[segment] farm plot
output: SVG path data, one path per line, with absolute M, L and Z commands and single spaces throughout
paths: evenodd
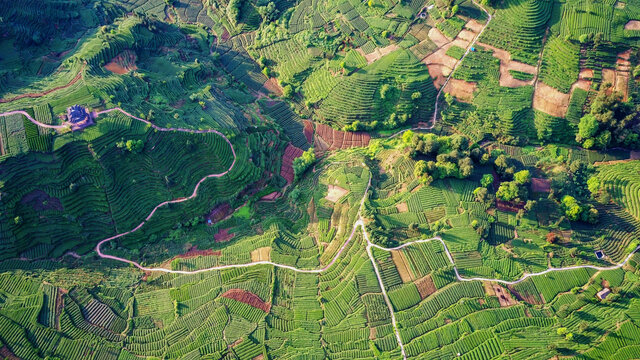
M 500 60 L 500 68 L 499 85 L 512 88 L 529 85 L 533 85 L 534 77 L 537 73 L 537 69 L 535 66 L 512 59 L 511 55 L 508 51 L 486 44 L 478 42 L 478 45 L 488 49 L 492 50 L 494 57 Z M 532 75 L 530 79 L 526 80 L 520 75 L 513 75 L 520 73 Z
M 370 134 L 363 132 L 348 132 L 336 130 L 325 124 L 318 123 L 316 126 L 315 139 L 314 144 L 317 151 L 344 149 L 347 149 L 353 147 L 362 147 L 367 146 L 370 140 Z

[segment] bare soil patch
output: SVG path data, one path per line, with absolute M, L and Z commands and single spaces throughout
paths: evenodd
M 570 93 L 573 94 L 574 89 L 579 88 L 586 91 L 589 91 L 591 86 L 591 81 L 587 80 L 583 80 L 579 79 L 579 80 L 575 82 L 572 86 Z
M 270 261 L 270 257 L 271 247 L 262 247 L 251 251 L 250 255 L 252 262 L 265 261 Z
M 403 213 L 408 212 L 408 206 L 406 202 L 404 202 L 402 203 L 396 204 L 396 209 L 397 209 L 399 213 Z
M 550 192 L 551 187 L 551 183 L 550 179 L 540 178 L 532 178 L 531 181 L 531 188 L 533 192 L 543 192 L 547 193 Z
M 475 32 L 465 29 L 463 29 L 457 36 L 457 37 L 470 43 L 475 38 L 476 34 Z
M 501 211 L 517 213 L 519 210 L 524 209 L 524 207 L 525 203 L 523 202 L 517 203 L 504 201 L 502 200 L 496 200 L 496 205 L 497 209 Z
M 505 290 L 502 286 L 494 283 L 491 285 L 494 291 L 495 295 L 498 299 L 501 307 L 507 307 L 515 305 L 517 305 L 517 301 L 514 300 L 511 295 L 509 291 Z
M 137 56 L 132 50 L 126 50 L 115 56 L 109 63 L 103 66 L 113 73 L 120 75 L 126 74 L 133 70 L 137 70 L 136 62 Z
M 368 54 L 365 54 L 363 50 L 360 48 L 356 49 L 366 58 L 368 64 L 370 64 L 374 62 L 384 56 L 398 49 L 399 48 L 396 44 L 392 44 L 382 48 L 377 48 L 372 52 Z
M 438 64 L 426 64 L 430 75 L 434 80 L 434 85 L 438 90 L 442 87 L 446 81 L 446 77 L 451 73 L 452 69 L 444 65 Z
M 631 49 L 619 54 L 616 63 L 616 70 L 615 91 L 623 94 L 624 101 L 627 101 L 628 97 L 628 86 L 631 69 L 631 64 L 629 60 L 631 53 Z
M 304 120 L 304 124 L 303 133 L 308 142 L 309 143 L 313 143 L 313 139 L 314 129 L 313 122 L 312 122 L 308 120 Z
M 440 30 L 435 27 L 433 27 L 429 30 L 428 35 L 429 39 L 440 48 L 449 43 L 451 40 L 444 35 Z
M 482 282 L 486 295 L 489 296 L 495 296 L 495 291 L 491 283 L 492 282 L 484 281 Z
M 184 259 L 193 258 L 199 256 L 219 256 L 221 255 L 221 251 L 215 251 L 211 249 L 205 249 L 201 250 L 197 249 L 197 246 L 192 246 L 188 251 L 183 254 L 180 254 L 174 257 L 172 260 L 178 258 Z
M 328 193 L 325 198 L 326 199 L 330 201 L 335 203 L 336 202 L 345 195 L 346 195 L 349 191 L 338 186 L 334 185 L 329 185 L 328 188 Z
M 455 66 L 458 60 L 447 55 L 446 56 L 446 52 L 452 44 L 448 44 L 448 45 L 439 49 L 422 60 L 427 65 L 438 64 L 443 65 L 450 70 L 443 76 L 447 76 Z
M 233 209 L 231 207 L 229 203 L 225 202 L 225 203 L 220 204 L 213 208 L 209 214 L 204 218 L 208 223 L 212 225 L 222 220 L 227 217 L 233 213 Z
M 414 280 L 414 277 L 409 267 L 406 259 L 401 251 L 391 251 L 392 259 L 398 271 L 403 282 L 404 283 L 410 282 Z
M 549 86 L 539 81 L 538 80 L 534 93 L 533 104 L 533 108 L 553 116 L 560 117 L 564 117 L 566 113 L 570 99 L 570 94 L 565 94 L 556 89 Z
M 20 358 L 15 355 L 10 349 L 5 346 L 2 346 L 0 349 L 0 357 L 4 358 L 2 359 L 13 360 L 20 360 Z
M 49 210 L 62 211 L 64 210 L 61 202 L 58 198 L 49 196 L 46 192 L 36 189 L 27 194 L 21 199 L 20 203 L 24 205 L 28 205 L 32 207 L 36 212 L 40 212 Z
M 485 25 L 481 23 L 474 19 L 472 19 L 465 24 L 465 28 L 469 29 L 477 34 L 478 33 L 481 31 L 484 26 Z
M 225 229 L 220 229 L 215 235 L 214 233 L 214 238 L 215 242 L 226 242 L 230 240 L 234 237 L 235 234 L 231 233 L 230 235 L 229 231 L 229 227 Z
M 282 161 L 280 175 L 286 179 L 289 184 L 293 182 L 294 178 L 294 171 L 292 165 L 294 159 L 301 156 L 303 152 L 303 150 L 294 146 L 290 142 L 287 146 L 283 155 L 283 159 Z
M 614 69 L 602 69 L 602 84 L 610 83 L 613 87 L 615 84 L 616 77 Z
M 368 146 L 370 139 L 370 135 L 362 132 L 347 132 L 336 130 L 325 124 L 316 124 L 316 136 L 321 138 L 328 146 L 328 150 L 345 149 L 353 147 L 357 147 Z
M 535 305 L 540 305 L 544 303 L 542 299 L 539 294 L 536 293 L 532 294 L 528 294 L 528 296 L 524 296 L 516 291 L 513 287 L 513 286 L 509 285 L 508 288 L 515 296 L 518 300 L 524 301 L 530 304 Z
M 415 283 L 417 287 L 419 293 L 421 297 L 421 299 L 424 299 L 437 291 L 437 289 L 431 277 L 431 275 L 426 275 L 426 276 L 416 281 Z
M 318 221 L 316 213 L 316 208 L 315 203 L 313 198 L 312 198 L 307 207 L 307 215 L 308 213 L 310 219 L 310 223 L 313 224 L 317 223 Z
M 579 79 L 589 80 L 593 78 L 594 77 L 594 73 L 593 69 L 592 69 L 584 68 L 586 69 L 581 69 L 579 75 Z
M 267 303 L 255 294 L 243 289 L 239 289 L 231 289 L 221 295 L 223 297 L 239 301 L 268 313 L 270 311 L 271 305 L 270 303 Z
M 270 78 L 263 84 L 263 88 L 269 92 L 270 92 L 278 96 L 282 96 L 283 92 L 282 88 L 280 86 L 275 78 Z
M 280 193 L 276 191 L 274 191 L 260 198 L 262 199 L 259 200 L 266 201 L 272 201 L 280 197 Z
M 640 30 L 640 21 L 636 20 L 631 20 L 625 24 L 624 29 L 627 30 Z
M 450 79 L 445 88 L 445 92 L 451 94 L 459 100 L 463 102 L 471 103 L 473 99 L 473 96 L 477 86 L 477 83 L 473 82 L 469 82 L 459 79 L 454 79 Z

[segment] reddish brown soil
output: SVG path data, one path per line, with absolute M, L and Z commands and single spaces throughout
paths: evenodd
M 120 75 L 126 74 L 133 70 L 137 70 L 136 62 L 137 58 L 136 54 L 132 51 L 128 50 L 125 50 L 112 59 L 111 61 L 104 66 L 107 70 Z
M 172 104 L 170 104 L 170 106 L 176 109 L 180 109 L 185 103 L 186 101 L 185 99 L 181 99 Z
M 59 330 L 60 328 L 60 323 L 59 318 L 63 309 L 64 305 L 63 295 L 67 293 L 67 291 L 61 288 L 59 288 L 56 295 L 55 309 L 54 324 L 55 328 Z
M 184 259 L 191 258 L 199 256 L 219 256 L 221 255 L 221 251 L 215 251 L 211 249 L 199 250 L 198 251 L 197 246 L 193 246 L 193 247 L 189 249 L 186 253 L 175 256 L 172 260 L 178 258 Z
M 546 193 L 550 192 L 551 187 L 551 183 L 550 179 L 538 178 L 532 178 L 531 181 L 531 188 L 533 192 L 546 192 Z
M 457 79 L 452 78 L 446 86 L 444 91 L 450 94 L 455 97 L 460 101 L 464 102 L 471 103 L 473 99 L 473 95 L 477 84 L 474 82 L 468 82 L 463 80 Z
M 280 193 L 276 191 L 275 191 L 271 193 L 262 197 L 261 198 L 260 200 L 268 201 L 272 201 L 276 199 L 280 196 Z
M 539 81 L 538 81 L 534 92 L 533 105 L 532 105 L 534 109 L 538 110 L 550 115 L 558 117 L 564 117 L 568 108 L 570 98 L 570 94 L 566 94 Z M 614 79 L 615 81 L 615 74 Z
M 294 173 L 292 165 L 294 159 L 301 156 L 303 152 L 303 150 L 294 146 L 290 142 L 284 152 L 281 168 L 280 175 L 286 179 L 288 183 L 292 183 L 294 179 Z
M 353 147 L 357 147 L 368 146 L 370 139 L 370 134 L 359 132 L 347 132 L 336 130 L 327 125 L 318 123 L 316 126 L 316 135 L 324 141 L 329 146 L 328 150 L 345 149 Z
M 215 235 L 214 233 L 214 238 L 215 242 L 226 242 L 230 240 L 234 237 L 234 233 L 229 234 L 229 228 L 225 228 L 227 229 L 220 229 Z
M 248 291 L 241 289 L 231 289 L 220 296 L 236 300 L 244 303 L 268 313 L 271 307 L 271 304 L 265 302 L 256 295 Z
M 509 291 L 507 291 L 502 287 L 500 285 L 494 284 L 492 286 L 495 293 L 495 296 L 498 297 L 499 302 L 501 307 L 507 307 L 515 305 L 517 305 L 517 301 L 514 300 L 511 295 Z
M 496 200 L 496 207 L 501 211 L 505 211 L 517 213 L 519 210 L 524 209 L 525 202 L 518 203 L 508 202 L 501 200 Z
M 283 92 L 282 88 L 280 86 L 275 78 L 269 78 L 263 85 L 264 89 L 278 96 L 282 96 Z
M 221 41 L 224 42 L 225 42 L 230 39 L 231 36 L 230 36 L 229 32 L 225 29 L 222 35 L 221 36 Z
M 436 292 L 437 290 L 434 283 L 433 282 L 430 275 L 428 275 L 416 281 L 416 285 L 419 293 L 421 297 L 421 299 L 424 299 L 430 295 Z
M 304 123 L 304 127 L 303 131 L 304 135 L 309 143 L 312 143 L 313 141 L 313 137 L 314 129 L 313 124 L 311 121 L 305 120 Z
M 512 286 L 508 286 L 509 290 L 513 293 L 518 300 L 524 301 L 530 304 L 535 305 L 540 305 L 544 303 L 540 296 L 537 294 L 532 294 L 526 297 L 522 296 L 522 294 L 518 293 Z
M 14 101 L 19 99 L 26 98 L 36 98 L 44 96 L 48 94 L 71 86 L 75 83 L 82 78 L 82 73 L 86 65 L 86 63 L 75 77 L 71 81 L 65 85 L 60 86 L 47 90 L 43 92 L 22 94 L 12 98 L 6 99 L 0 99 L 0 103 L 6 103 Z
M 10 350 L 5 346 L 4 346 L 0 348 L 0 357 L 4 359 L 11 360 L 20 360 L 20 358 L 18 357 Z
M 404 202 L 396 205 L 396 209 L 397 209 L 399 213 L 403 213 L 408 212 L 408 206 L 406 202 Z
M 594 77 L 594 73 L 593 69 L 589 69 L 585 68 L 583 69 L 581 69 L 579 73 L 579 79 L 584 80 L 589 80 L 593 78 Z
M 214 224 L 220 221 L 230 215 L 234 211 L 231 208 L 230 204 L 226 202 L 219 205 L 212 209 L 210 213 L 205 217 L 205 221 L 211 220 L 211 224 Z
M 62 211 L 64 210 L 60 200 L 54 197 L 50 197 L 47 193 L 41 190 L 37 189 L 25 195 L 21 200 L 21 204 L 31 206 L 36 212 L 40 212 L 50 210 Z

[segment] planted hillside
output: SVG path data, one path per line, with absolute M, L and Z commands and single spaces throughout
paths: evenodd
M 129 0 L 17 1 L 0 5 L 0 358 L 33 360 L 100 360 L 171 359 L 209 360 L 324 359 L 634 359 L 640 352 L 640 115 L 640 6 L 636 1 L 530 0 L 437 1 Z
M 322 120 L 342 128 L 353 131 L 364 129 L 391 128 L 427 120 L 433 107 L 433 101 L 436 92 L 431 79 L 423 66 L 413 54 L 407 51 L 399 50 L 384 57 L 377 62 L 361 70 L 337 84 L 327 97 L 319 106 L 318 113 Z

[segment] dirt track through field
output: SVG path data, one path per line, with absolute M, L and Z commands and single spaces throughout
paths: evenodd
M 36 98 L 41 97 L 56 91 L 70 87 L 82 78 L 82 74 L 86 65 L 85 63 L 82 68 L 74 78 L 70 82 L 65 85 L 60 86 L 47 90 L 43 92 L 22 94 L 12 98 L 8 99 L 0 99 L 0 103 L 7 103 L 24 98 Z

